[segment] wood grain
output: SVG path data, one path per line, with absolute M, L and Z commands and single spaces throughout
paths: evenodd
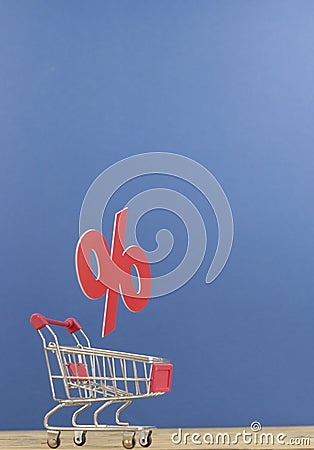
M 182 436 L 180 444 L 173 444 L 172 439 L 173 433 L 178 433 L 178 429 L 155 429 L 153 432 L 153 443 L 149 449 L 159 449 L 166 450 L 171 449 L 186 450 L 202 448 L 203 449 L 224 449 L 228 448 L 241 449 L 255 449 L 274 450 L 287 448 L 304 449 L 314 449 L 314 426 L 307 427 L 272 427 L 264 428 L 259 433 L 254 433 L 248 428 L 219 428 L 182 429 Z M 0 432 L 0 448 L 9 450 L 26 449 L 48 449 L 46 442 L 47 437 L 46 432 L 42 431 L 4 431 Z M 122 433 L 118 432 L 88 432 L 87 437 L 87 442 L 82 448 L 97 450 L 109 448 L 112 449 L 123 449 L 121 442 L 122 438 Z M 72 440 L 73 436 L 71 432 L 65 431 L 61 435 L 61 445 L 59 449 L 66 449 L 81 448 L 74 445 Z M 252 433 L 253 441 L 251 444 L 243 442 L 243 429 L 247 433 Z M 219 433 L 229 434 L 231 444 L 221 442 L 222 437 Z M 266 436 L 261 437 L 261 433 L 271 433 L 274 437 L 274 444 L 272 444 L 270 436 L 268 436 L 269 441 L 266 443 Z M 287 436 L 284 440 L 285 444 L 277 442 L 277 437 L 280 433 Z M 203 441 L 204 438 L 209 441 L 211 434 L 213 438 L 213 444 L 208 444 Z M 202 443 L 192 443 L 192 435 L 194 435 L 194 440 Z M 231 443 L 236 441 L 236 434 L 239 433 L 237 443 Z M 137 442 L 135 449 L 141 448 Z M 244 438 L 249 441 L 249 434 Z M 283 441 L 282 436 L 278 439 Z M 308 440 L 302 442 L 304 438 Z M 255 434 L 258 436 L 254 439 Z

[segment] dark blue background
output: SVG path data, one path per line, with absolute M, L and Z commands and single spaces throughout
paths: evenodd
M 268 425 L 314 424 L 313 230 L 314 56 L 314 4 L 310 1 L 147 1 L 0 1 L 0 48 L 1 250 L 1 400 L 0 426 L 4 429 L 42 427 L 42 415 L 53 405 L 40 340 L 28 322 L 30 314 L 37 311 L 56 318 L 77 317 L 96 346 L 168 356 L 176 366 L 172 392 L 164 397 L 136 402 L 123 416 L 139 423 L 151 423 L 161 427 L 249 425 L 254 419 Z M 204 263 L 190 282 L 176 292 L 151 302 L 143 312 L 133 315 L 120 303 L 116 331 L 103 340 L 99 337 L 104 301 L 92 302 L 84 297 L 75 278 L 74 257 L 81 204 L 91 181 L 108 166 L 127 156 L 150 151 L 170 151 L 191 157 L 209 169 L 221 183 L 230 201 L 234 217 L 235 237 L 231 256 L 223 272 L 213 284 L 203 282 L 218 239 L 214 215 L 200 194 L 192 187 L 160 177 L 142 178 L 117 193 L 106 214 L 104 233 L 110 242 L 113 215 L 133 194 L 151 186 L 171 186 L 190 197 L 202 213 L 208 229 L 209 243 Z M 140 237 L 151 248 L 159 225 L 174 230 L 176 243 L 173 256 L 163 264 L 164 272 L 182 257 L 182 246 L 186 244 L 184 229 L 171 214 L 154 212 L 142 220 Z

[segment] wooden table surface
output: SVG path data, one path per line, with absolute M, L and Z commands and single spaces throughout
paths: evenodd
M 153 442 L 150 449 L 196 449 L 200 448 L 215 449 L 224 449 L 228 448 L 241 449 L 284 449 L 285 447 L 299 449 L 314 449 L 314 426 L 309 427 L 265 427 L 260 431 L 254 432 L 249 428 L 229 428 L 215 429 L 211 428 L 189 429 L 182 429 L 182 433 L 178 435 L 178 429 L 155 429 L 153 432 Z M 46 442 L 47 437 L 46 433 L 43 429 L 42 431 L 4 431 L 0 432 L 0 448 L 3 449 L 13 450 L 26 448 L 35 450 L 40 449 L 48 449 Z M 124 450 L 121 444 L 122 433 L 118 432 L 105 432 L 89 432 L 87 435 L 87 441 L 83 448 L 87 450 L 89 449 L 98 450 L 106 448 L 115 448 Z M 65 449 L 82 448 L 74 446 L 72 439 L 73 437 L 72 432 L 64 431 L 61 436 L 61 445 L 59 449 Z M 176 433 L 174 437 L 178 443 L 172 443 L 172 435 Z M 137 442 L 135 449 L 141 448 Z M 224 437 L 226 443 L 221 443 Z M 247 432 L 244 436 L 243 431 Z M 212 437 L 212 443 L 209 442 Z M 226 442 L 230 440 L 229 444 Z

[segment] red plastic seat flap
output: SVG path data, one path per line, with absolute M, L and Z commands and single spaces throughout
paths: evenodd
M 169 392 L 171 388 L 172 374 L 172 368 L 173 368 L 172 364 L 153 364 L 152 366 L 151 379 L 150 392 Z

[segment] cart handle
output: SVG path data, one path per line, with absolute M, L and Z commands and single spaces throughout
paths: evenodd
M 31 316 L 30 321 L 31 324 L 37 331 L 50 324 L 52 325 L 61 326 L 65 327 L 71 335 L 72 334 L 76 332 L 76 331 L 81 330 L 81 327 L 77 320 L 73 318 L 69 318 L 62 322 L 57 320 L 47 318 L 41 314 L 37 313 L 36 313 Z

